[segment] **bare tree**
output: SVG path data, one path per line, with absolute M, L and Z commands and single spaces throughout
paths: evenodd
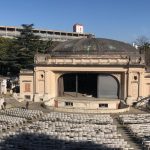
M 150 40 L 145 36 L 139 36 L 136 40 L 135 44 L 136 43 L 137 44 L 141 54 L 144 54 L 145 58 L 146 65 L 149 66 L 150 66 Z
M 145 45 L 145 44 L 149 43 L 149 39 L 145 36 L 141 35 L 143 36 L 139 36 L 136 40 L 135 42 L 139 47 L 140 45 L 140 47 Z

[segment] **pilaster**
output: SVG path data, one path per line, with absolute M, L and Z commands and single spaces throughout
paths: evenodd
M 143 96 L 143 92 L 144 78 L 144 74 L 145 73 L 141 72 L 139 74 L 139 96 Z
M 125 71 L 124 76 L 124 99 L 126 99 L 127 95 L 127 73 Z

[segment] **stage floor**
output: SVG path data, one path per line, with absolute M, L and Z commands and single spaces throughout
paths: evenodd
M 77 96 L 75 92 L 66 92 L 65 91 L 64 96 L 60 97 L 57 97 L 57 100 L 60 101 L 67 101 L 65 100 L 69 101 L 67 100 L 72 101 L 120 101 L 120 99 L 110 98 L 99 98 L 93 97 L 90 95 L 83 94 L 81 93 L 77 93 Z

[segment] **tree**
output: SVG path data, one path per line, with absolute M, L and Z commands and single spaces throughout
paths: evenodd
M 20 31 L 20 35 L 17 39 L 17 44 L 19 47 L 18 46 L 17 57 L 18 66 L 21 70 L 21 68 L 32 68 L 33 66 L 34 61 L 34 57 L 35 53 L 44 53 L 48 50 L 47 49 L 53 46 L 53 41 L 50 39 L 46 41 L 42 40 L 41 41 L 41 37 L 34 34 L 33 31 L 33 24 L 23 24 L 22 26 L 22 30 Z
M 20 35 L 15 39 L 11 39 L 0 37 L 0 74 L 5 75 L 18 75 L 20 69 L 27 68 L 33 68 L 34 58 L 35 53 L 44 53 L 49 52 L 49 49 L 51 49 L 55 47 L 58 43 L 59 42 L 53 42 L 52 39 L 46 40 L 41 40 L 41 37 L 34 35 L 33 30 L 33 24 L 23 24 L 22 27 L 22 29 L 20 29 Z
M 15 52 L 12 53 L 12 50 L 14 46 L 13 44 L 14 40 L 6 38 L 0 37 L 0 73 L 3 75 L 8 75 L 9 72 L 11 67 L 14 63 L 14 59 L 13 59 L 15 56 Z
M 141 36 L 137 38 L 135 43 L 137 44 L 139 48 L 141 53 L 145 53 L 148 48 L 149 50 L 150 42 L 149 44 L 149 39 L 145 36 Z
M 139 47 L 139 49 L 142 55 L 143 53 L 145 56 L 145 61 L 147 66 L 150 66 L 150 42 L 148 38 L 144 36 L 141 36 L 137 38 L 136 43 Z
M 22 29 L 20 31 L 20 36 L 18 36 L 17 40 L 19 45 L 23 48 L 35 50 L 36 48 L 36 43 L 39 41 L 40 37 L 34 34 L 33 31 L 34 28 L 32 27 L 35 25 L 31 24 L 22 24 Z
M 18 44 L 17 57 L 18 66 L 21 70 L 21 68 L 30 68 L 33 64 L 34 56 L 39 46 L 40 41 L 40 37 L 36 35 L 34 35 L 33 30 L 33 24 L 24 24 L 23 23 L 22 28 L 20 31 L 20 37 L 19 35 L 16 41 L 17 46 Z
M 149 43 L 149 39 L 145 36 L 139 36 L 136 40 L 136 44 L 140 46 L 142 46 L 146 44 L 147 43 Z

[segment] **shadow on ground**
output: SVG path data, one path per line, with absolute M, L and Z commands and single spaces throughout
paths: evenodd
M 0 149 L 3 150 L 111 150 L 111 148 L 107 148 L 106 146 L 102 145 L 96 144 L 90 141 L 84 142 L 75 142 L 63 140 L 58 139 L 55 137 L 50 136 L 43 134 L 33 134 L 25 133 L 21 133 L 17 135 L 12 135 L 4 139 L 4 141 L 1 141 L 0 144 Z M 115 150 L 117 150 L 116 148 Z

